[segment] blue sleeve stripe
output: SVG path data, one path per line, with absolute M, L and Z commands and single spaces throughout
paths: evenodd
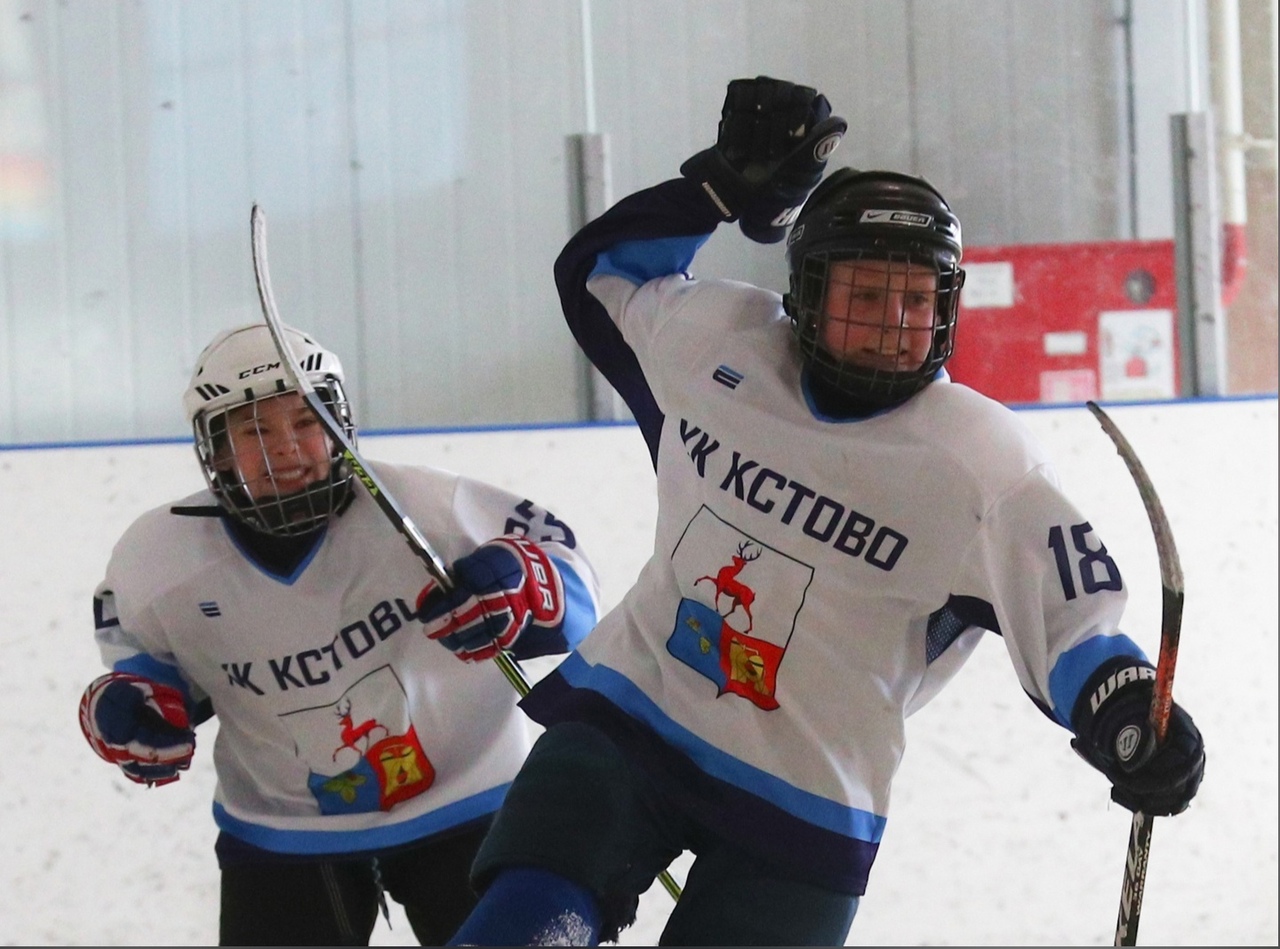
M 504 798 L 510 785 L 503 784 L 467 798 L 449 804 L 415 818 L 383 826 L 359 830 L 285 830 L 243 820 L 232 816 L 222 804 L 215 802 L 213 806 L 215 824 L 222 830 L 254 846 L 279 853 L 320 855 L 384 849 L 417 841 L 495 812 Z
M 557 672 L 572 686 L 596 691 L 661 735 L 663 739 L 695 760 L 706 773 L 766 800 L 802 820 L 842 836 L 878 844 L 885 828 L 886 818 L 867 811 L 849 807 L 796 787 L 780 778 L 729 755 L 670 719 L 634 683 L 612 668 L 588 663 L 579 653 L 571 653 L 557 668 Z
M 701 234 L 685 236 L 621 242 L 598 254 L 595 265 L 588 278 L 604 275 L 618 276 L 638 286 L 652 279 L 687 272 L 698 250 L 711 235 Z
M 567 643 L 566 651 L 571 650 L 577 646 L 595 626 L 599 618 L 594 601 L 585 583 L 566 562 L 558 558 L 550 558 L 559 571 L 563 582 L 565 601 L 564 607 L 565 613 L 561 631 Z
M 192 706 L 192 697 L 188 686 L 176 666 L 163 662 L 145 653 L 139 653 L 126 659 L 116 662 L 113 667 L 113 671 L 136 675 L 175 688 L 181 692 L 188 706 Z
M 1060 656 L 1049 675 L 1050 698 L 1053 704 L 1055 718 L 1066 728 L 1071 729 L 1070 716 L 1085 682 L 1101 664 L 1114 657 L 1135 657 L 1149 661 L 1141 648 L 1124 634 L 1109 635 L 1096 635 L 1078 644 Z

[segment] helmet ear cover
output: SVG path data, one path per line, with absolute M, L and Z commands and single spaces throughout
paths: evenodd
M 923 179 L 894 172 L 861 172 L 842 167 L 827 178 L 807 201 L 788 238 L 789 291 L 783 298 L 814 394 L 826 396 L 827 410 L 838 415 L 862 415 L 901 404 L 933 381 L 953 352 L 960 291 L 964 281 L 960 224 L 939 192 Z M 832 263 L 849 260 L 880 260 L 905 271 L 924 269 L 937 276 L 931 347 L 922 365 L 893 370 L 865 368 L 829 352 L 820 344 Z

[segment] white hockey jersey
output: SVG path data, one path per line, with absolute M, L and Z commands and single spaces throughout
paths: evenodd
M 245 555 L 219 516 L 190 516 L 191 510 L 215 505 L 207 491 L 143 514 L 117 542 L 95 599 L 96 637 L 106 665 L 182 685 L 194 703 L 209 697 L 220 722 L 213 753 L 217 776 L 213 816 L 221 830 L 260 848 L 283 853 L 327 854 L 384 849 L 424 838 L 495 811 L 528 751 L 528 729 L 514 690 L 493 662 L 466 664 L 424 634 L 412 611 L 429 575 L 364 490 L 358 489 L 349 508 L 327 526 L 322 540 L 289 577 L 275 576 Z M 560 569 L 565 585 L 565 636 L 570 646 L 582 638 L 598 618 L 598 583 L 570 528 L 531 502 L 486 484 L 435 469 L 383 464 L 369 465 L 449 564 L 499 534 L 517 531 L 542 544 Z
M 661 232 L 685 180 L 635 194 L 591 226 L 575 260 L 572 242 L 558 266 L 561 295 L 577 339 L 629 400 L 655 455 L 660 510 L 653 555 L 624 599 L 523 707 L 544 724 L 571 718 L 593 720 L 636 746 L 685 809 L 747 849 L 830 888 L 861 895 L 889 813 L 890 787 L 904 748 L 904 720 L 956 673 L 985 629 L 1000 633 L 1027 695 L 1066 728 L 1086 676 L 1112 655 L 1143 655 L 1117 628 L 1127 597 L 1118 568 L 1085 517 L 1061 492 L 1050 463 L 1013 411 L 961 385 L 941 379 L 898 408 L 855 421 L 826 419 L 812 406 L 780 295 L 745 284 L 691 279 L 683 272 L 706 234 L 694 224 Z M 664 762 L 655 742 L 633 738 L 637 728 L 697 765 Z M 626 713 L 627 724 L 610 723 L 608 707 Z

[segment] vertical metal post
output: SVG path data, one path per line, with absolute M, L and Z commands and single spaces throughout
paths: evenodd
M 1221 218 L 1218 201 L 1214 135 L 1211 114 L 1203 112 L 1176 114 L 1171 117 L 1175 239 L 1175 270 L 1177 277 L 1178 323 L 1181 350 L 1180 369 L 1181 394 L 1185 396 L 1226 394 L 1227 382 L 1225 313 L 1221 300 L 1220 248 Z
M 612 186 L 607 135 L 597 132 L 596 117 L 593 36 L 591 16 L 591 0 L 580 0 L 580 10 L 583 74 L 585 134 L 571 136 L 571 158 L 576 168 L 577 175 L 573 226 L 575 231 L 604 212 L 612 203 Z M 588 420 L 620 420 L 632 417 L 624 402 L 604 377 L 580 352 L 579 362 L 582 369 L 580 409 Z

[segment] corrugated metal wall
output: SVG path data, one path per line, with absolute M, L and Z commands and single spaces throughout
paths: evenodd
M 611 147 L 614 197 L 675 174 L 681 159 L 712 141 L 727 80 L 767 72 L 822 88 L 852 125 L 836 164 L 897 168 L 927 175 L 952 198 L 973 244 L 1129 237 L 1121 50 L 1113 0 L 205 0 L 0 0 L 0 204 L 4 225 L 0 257 L 0 444 L 174 436 L 186 432 L 179 399 L 200 346 L 226 325 L 258 319 L 249 245 L 249 206 L 257 200 L 268 214 L 275 293 L 285 319 L 311 330 L 342 356 L 365 428 L 555 421 L 581 418 L 585 398 L 577 353 L 560 320 L 550 264 L 573 227 L 577 202 L 569 137 L 589 130 L 588 92 Z M 781 250 L 749 244 L 725 227 L 703 254 L 701 269 L 781 287 Z M 583 15 L 590 24 L 591 56 L 584 61 Z

